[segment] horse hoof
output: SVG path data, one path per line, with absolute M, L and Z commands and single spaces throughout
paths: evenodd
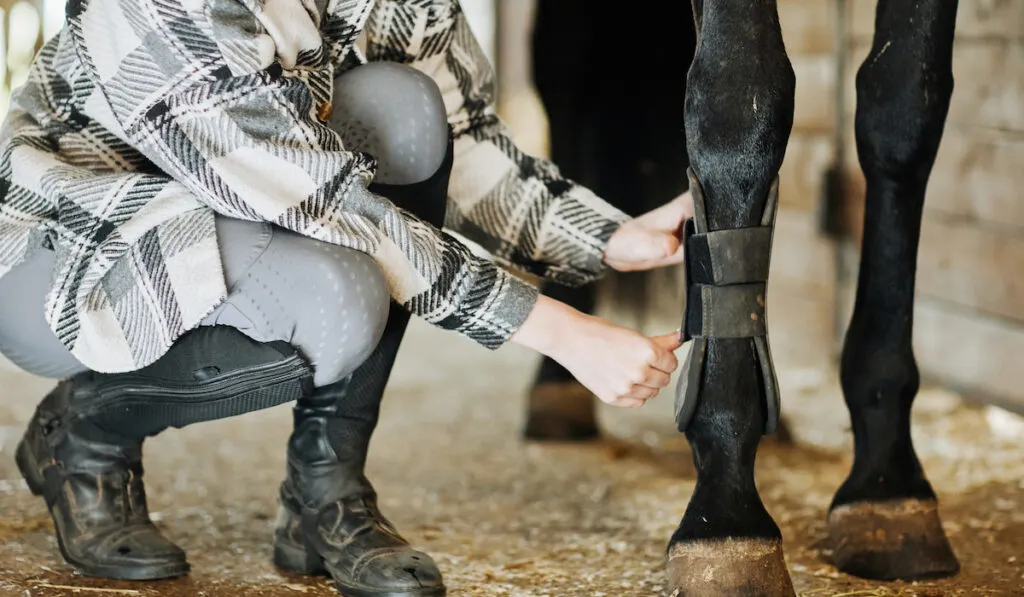
M 528 418 L 523 433 L 524 439 L 542 441 L 585 441 L 595 439 L 600 435 L 596 420 L 595 399 L 592 393 L 576 381 L 538 383 L 531 392 L 528 401 Z
M 724 539 L 676 543 L 670 546 L 667 560 L 668 597 L 795 597 L 795 592 L 784 559 L 781 541 L 766 539 Z
M 900 500 L 850 503 L 833 508 L 828 517 L 828 532 L 833 551 L 832 561 L 841 571 L 862 578 L 876 580 L 911 580 L 952 576 L 959 572 L 960 565 L 942 528 L 935 500 L 904 499 Z

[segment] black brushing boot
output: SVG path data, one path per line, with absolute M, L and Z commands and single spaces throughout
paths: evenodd
M 294 410 L 295 427 L 288 446 L 287 476 L 281 487 L 281 512 L 276 533 L 275 564 L 284 570 L 305 574 L 330 573 L 342 594 L 348 597 L 439 597 L 445 594 L 441 573 L 429 556 L 412 548 L 378 509 L 376 493 L 364 473 L 368 435 L 364 436 L 365 421 L 346 418 L 350 379 L 320 389 L 312 396 L 299 401 Z
M 32 493 L 44 496 L 53 520 L 60 551 L 65 559 L 87 576 L 129 580 L 154 580 L 185 575 L 190 571 L 185 552 L 161 534 L 149 517 L 142 477 L 142 442 L 109 436 L 81 419 L 68 414 L 70 403 L 74 400 L 76 389 L 89 373 L 61 383 L 40 403 L 17 450 L 16 461 Z

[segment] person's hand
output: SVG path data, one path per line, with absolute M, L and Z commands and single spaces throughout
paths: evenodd
M 582 384 L 603 401 L 614 406 L 639 407 L 669 384 L 671 375 L 679 365 L 674 352 L 681 345 L 679 332 L 649 338 L 637 332 L 596 317 L 586 315 L 564 304 L 540 295 L 537 303 L 525 322 L 513 337 L 513 341 L 536 350 L 560 363 Z
M 681 263 L 684 259 L 683 248 L 680 237 L 682 226 L 686 219 L 693 215 L 692 195 L 688 191 L 666 204 L 623 224 L 610 238 L 604 254 L 604 262 L 613 269 L 620 271 L 642 271 Z

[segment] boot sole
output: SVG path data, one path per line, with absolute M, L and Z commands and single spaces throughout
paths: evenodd
M 63 558 L 85 576 L 121 580 L 139 581 L 168 579 L 183 576 L 190 572 L 190 565 L 186 562 L 178 562 L 165 564 L 149 565 L 114 566 L 87 564 L 69 555 L 62 538 L 62 530 L 51 510 L 51 519 L 54 525 L 59 550 Z M 17 447 L 15 457 L 16 463 L 32 495 L 45 496 L 45 480 L 41 474 L 37 455 L 33 454 L 27 442 L 21 440 Z
M 346 597 L 446 597 L 446 587 L 427 588 L 405 591 L 386 591 L 374 590 L 365 586 L 357 587 L 346 584 L 337 580 L 340 575 L 334 573 L 315 550 L 279 539 L 275 542 L 274 557 L 274 562 L 277 567 L 285 571 L 297 574 L 312 576 L 328 575 L 332 577 L 339 592 Z
M 277 538 L 274 548 L 274 563 L 278 568 L 292 573 L 309 576 L 319 576 L 326 575 L 327 571 L 322 559 L 314 552 L 312 553 L 301 546 Z

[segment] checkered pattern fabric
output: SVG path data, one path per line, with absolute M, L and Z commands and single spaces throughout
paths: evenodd
M 214 213 L 252 221 L 267 221 L 312 238 L 367 252 L 384 268 L 394 300 L 433 324 L 456 331 L 488 347 L 499 347 L 518 328 L 536 297 L 536 291 L 497 264 L 512 266 L 567 284 L 582 284 L 601 275 L 604 245 L 626 216 L 560 174 L 553 164 L 519 152 L 494 112 L 494 76 L 455 0 L 69 0 L 65 29 L 39 53 L 26 84 L 16 92 L 0 135 L 0 276 L 45 244 L 57 251 L 58 267 L 45 308 L 47 319 L 62 342 L 88 367 L 103 372 L 129 371 L 150 364 L 224 299 L 226 292 L 213 222 Z M 317 116 L 330 99 L 334 77 L 369 60 L 402 61 L 432 76 L 441 89 L 455 135 L 455 159 L 449 193 L 449 227 L 493 253 L 495 261 L 476 256 L 455 237 L 424 222 L 367 190 L 376 170 L 373 156 L 349 150 Z M 365 58 L 354 44 L 364 29 L 368 38 Z

